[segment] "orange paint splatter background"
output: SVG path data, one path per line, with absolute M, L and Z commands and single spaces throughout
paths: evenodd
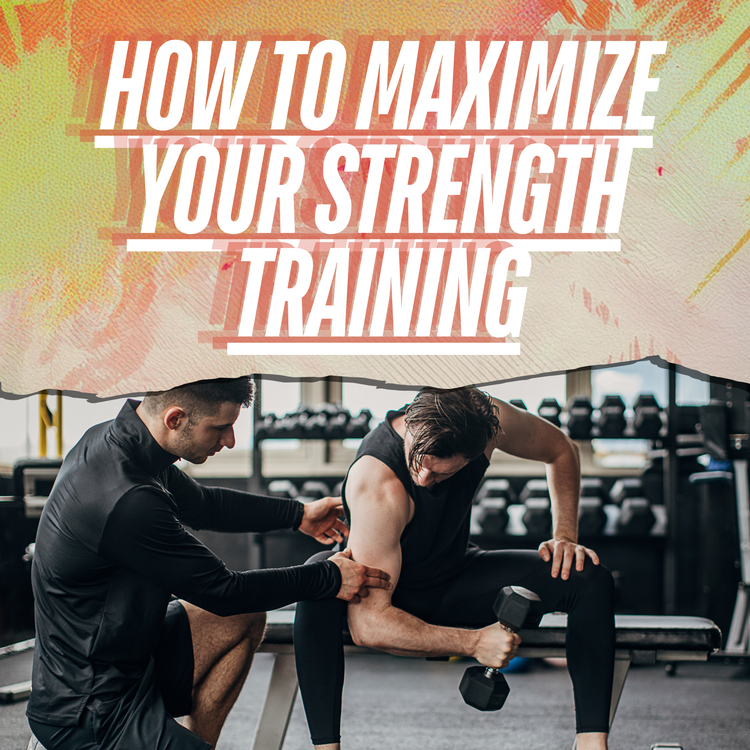
M 47 387 L 111 395 L 167 386 L 187 380 L 252 372 L 305 376 L 343 375 L 369 377 L 376 370 L 381 378 L 396 383 L 450 385 L 489 381 L 655 355 L 707 373 L 750 382 L 749 290 L 750 283 L 750 5 L 742 0 L 540 0 L 409 2 L 211 2 L 114 3 L 94 0 L 0 3 L 0 141 L 0 384 L 8 392 L 26 393 Z M 660 77 L 659 91 L 648 95 L 647 113 L 655 116 L 654 147 L 634 159 L 620 232 L 622 253 L 603 256 L 585 253 L 535 254 L 518 357 L 387 357 L 374 362 L 369 357 L 232 357 L 203 343 L 199 334 L 217 326 L 216 292 L 229 286 L 233 263 L 212 254 L 129 254 L 101 230 L 124 222 L 118 170 L 127 169 L 116 150 L 98 149 L 78 136 L 87 119 L 86 105 L 100 41 L 104 38 L 245 36 L 249 33 L 309 34 L 343 40 L 353 33 L 410 34 L 416 29 L 422 34 L 472 34 L 501 39 L 572 32 L 637 33 L 668 42 L 667 54 L 655 60 L 651 75 Z

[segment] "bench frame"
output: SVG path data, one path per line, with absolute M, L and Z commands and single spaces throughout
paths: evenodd
M 274 653 L 275 657 L 268 689 L 260 714 L 251 746 L 252 750 L 281 750 L 297 695 L 298 687 L 293 644 L 262 642 L 257 652 Z M 707 662 L 710 650 L 656 649 L 616 649 L 615 656 L 612 697 L 610 711 L 609 726 L 612 726 L 618 705 L 631 664 L 675 663 L 680 661 Z M 531 658 L 566 657 L 564 647 L 522 646 L 517 650 L 517 656 Z M 353 646 L 344 646 L 345 654 L 383 653 L 367 648 Z M 269 613 L 269 620 L 272 625 L 274 613 Z M 575 740 L 572 749 L 576 750 Z

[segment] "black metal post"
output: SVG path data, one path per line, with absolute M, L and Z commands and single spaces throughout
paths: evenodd
M 668 390 L 666 450 L 664 458 L 664 499 L 667 522 L 667 533 L 664 551 L 663 580 L 663 610 L 666 615 L 675 614 L 677 609 L 677 547 L 678 543 L 676 518 L 679 511 L 679 464 L 677 454 L 677 437 L 679 430 L 679 418 L 676 400 L 676 366 L 670 362 L 668 370 Z

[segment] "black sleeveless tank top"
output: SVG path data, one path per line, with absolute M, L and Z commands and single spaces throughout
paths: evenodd
M 373 456 L 390 468 L 401 482 L 414 503 L 414 514 L 401 535 L 402 568 L 394 600 L 405 589 L 416 591 L 443 585 L 464 568 L 478 548 L 469 544 L 470 516 L 473 497 L 490 462 L 483 453 L 451 477 L 428 489 L 416 485 L 412 480 L 407 467 L 403 439 L 391 425 L 391 421 L 404 414 L 404 409 L 388 413 L 384 422 L 366 436 L 360 445 L 354 463 L 364 455 Z M 349 519 L 345 481 L 342 493 L 346 514 Z

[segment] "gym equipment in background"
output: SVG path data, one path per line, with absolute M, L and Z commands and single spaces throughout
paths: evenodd
M 750 493 L 748 483 L 748 459 L 750 455 L 750 402 L 746 388 L 730 383 L 719 384 L 712 382 L 711 401 L 706 405 L 699 408 L 699 432 L 702 436 L 706 448 L 712 457 L 733 468 L 733 474 L 737 519 L 741 579 L 739 583 L 732 619 L 724 648 L 717 658 L 725 657 L 743 659 L 750 657 Z

